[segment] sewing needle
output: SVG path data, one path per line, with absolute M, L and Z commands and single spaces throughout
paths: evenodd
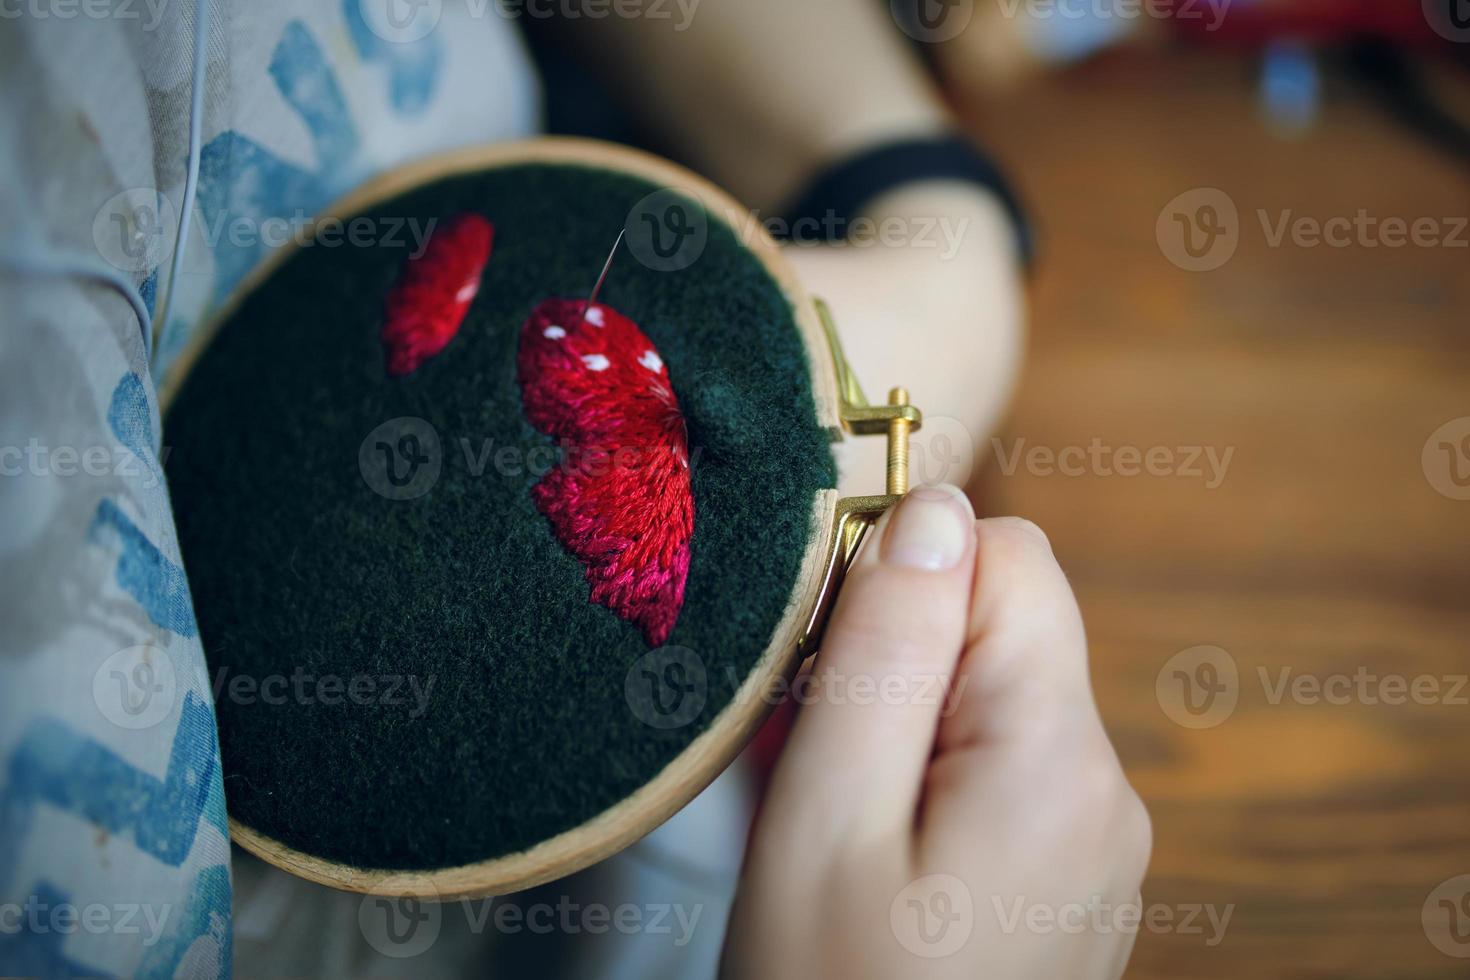
M 587 312 L 595 301 L 605 281 L 617 251 L 626 233 L 626 227 L 619 232 L 593 288 L 583 307 L 582 316 L 585 320 Z

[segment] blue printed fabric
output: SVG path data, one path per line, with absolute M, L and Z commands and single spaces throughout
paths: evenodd
M 0 167 L 0 572 L 0 975 L 221 977 L 232 971 L 232 900 L 229 835 L 211 687 L 163 472 L 168 448 L 158 384 L 204 323 L 280 240 L 271 227 L 293 228 L 353 187 L 401 161 L 466 144 L 525 136 L 536 122 L 536 93 L 514 30 L 493 5 L 366 0 L 298 4 L 282 0 L 214 0 L 205 19 L 187 2 L 101 5 L 102 16 L 52 16 L 58 5 L 28 4 L 0 27 Z M 195 29 L 208 31 L 197 190 L 186 240 L 176 242 L 187 170 Z M 137 308 L 153 320 L 154 345 L 146 346 Z M 420 18 L 406 30 L 392 7 L 400 4 Z M 184 249 L 178 281 L 170 281 L 175 247 Z

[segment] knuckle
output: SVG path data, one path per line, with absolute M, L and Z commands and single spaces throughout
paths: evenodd
M 962 636 L 967 610 L 967 595 L 933 588 L 904 576 L 891 574 L 879 566 L 848 576 L 827 629 L 826 643 L 858 644 L 867 649 L 884 648 L 901 658 L 922 652 L 937 642 L 953 638 L 957 647 Z
M 856 660 L 870 666 L 898 666 L 931 660 L 934 643 L 932 635 L 908 620 L 870 615 L 838 618 L 835 614 L 824 636 L 823 646 L 834 651 L 844 651 L 843 659 Z M 833 665 L 833 658 L 829 655 L 828 665 Z
M 1038 544 L 1049 554 L 1052 550 L 1050 540 L 1046 533 L 1034 522 L 1026 518 L 1014 516 L 1007 516 L 987 519 L 981 523 L 989 530 L 996 532 L 1001 539 L 1009 542 L 1017 556 L 1034 550 Z
M 1151 859 L 1153 846 L 1153 834 L 1151 817 L 1141 797 L 1125 781 L 1120 807 L 1120 829 L 1118 835 L 1123 844 L 1123 852 L 1126 856 L 1126 871 L 1131 880 L 1142 881 Z

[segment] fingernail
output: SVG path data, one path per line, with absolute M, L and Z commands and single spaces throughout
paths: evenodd
M 973 533 L 973 509 L 962 491 L 950 485 L 916 487 L 894 510 L 884 537 L 881 555 L 886 563 L 904 567 L 935 571 L 953 568 L 964 556 Z

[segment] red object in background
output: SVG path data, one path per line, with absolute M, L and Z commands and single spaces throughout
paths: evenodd
M 521 329 L 518 368 L 525 412 L 532 425 L 561 443 L 566 457 L 531 490 L 539 510 L 549 519 L 558 540 L 584 563 L 592 599 L 640 627 L 651 647 L 665 643 L 682 607 L 689 564 L 694 511 L 685 422 L 661 356 L 634 322 L 604 304 L 587 305 L 583 300 L 549 299 L 538 305 Z
M 457 333 L 479 289 L 481 276 L 492 249 L 493 227 L 482 215 L 464 212 L 442 222 L 432 232 L 421 255 L 408 257 L 387 297 L 385 322 L 381 335 L 389 376 L 408 375 L 444 348 Z
M 1193 39 L 1227 43 L 1257 45 L 1285 37 L 1306 42 L 1328 42 L 1363 36 L 1374 36 L 1396 42 L 1436 47 L 1447 43 L 1432 30 L 1420 0 L 1168 0 L 1176 15 L 1169 19 L 1184 34 Z M 1213 14 L 1225 4 L 1223 17 Z

